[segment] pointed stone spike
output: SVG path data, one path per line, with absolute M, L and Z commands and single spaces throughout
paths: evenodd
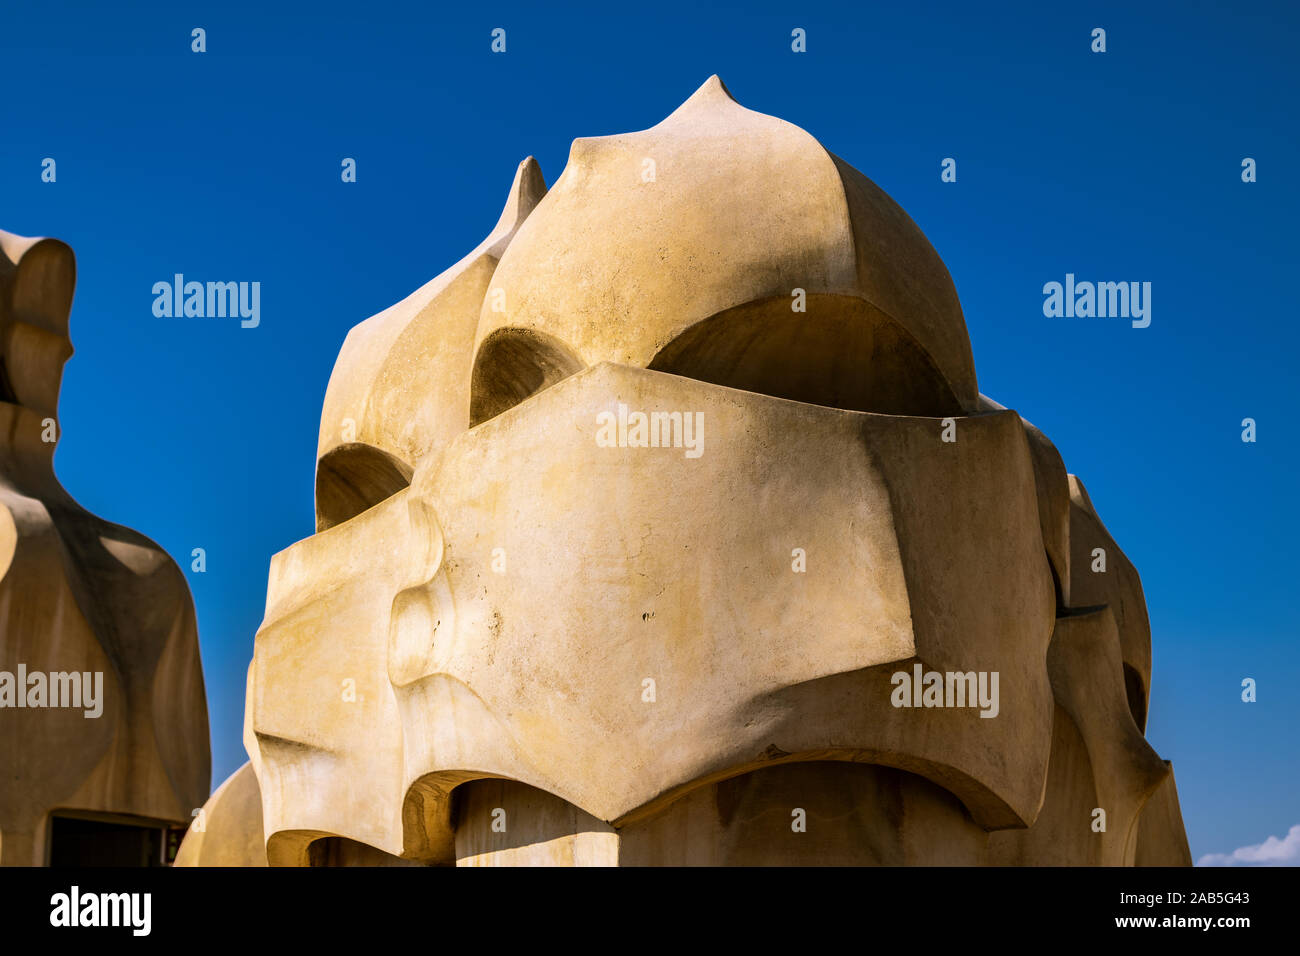
M 706 80 L 686 102 L 699 101 L 704 101 L 724 99 L 733 103 L 737 103 L 734 96 L 718 74 L 713 74 Z
M 718 75 L 714 73 L 698 89 L 662 122 L 661 126 L 689 118 L 693 122 L 699 122 L 698 118 L 701 113 L 732 109 L 747 111 L 735 98 Z
M 417 460 L 432 449 L 439 448 L 465 428 L 466 413 L 460 408 L 467 393 L 479 310 L 497 264 L 525 221 L 548 191 L 539 163 L 530 155 L 519 163 L 495 227 L 470 253 L 401 301 L 352 328 L 341 350 L 326 393 L 318 449 L 317 494 L 317 526 L 320 531 L 389 496 L 408 482 Z M 392 382 L 400 370 L 416 366 L 427 369 L 436 385 L 429 394 L 392 388 Z M 353 423 L 346 437 L 339 426 L 345 420 Z
M 499 259 L 509 241 L 522 223 L 546 194 L 547 188 L 540 166 L 533 156 L 528 156 L 518 165 L 508 198 L 496 225 L 480 248 Z

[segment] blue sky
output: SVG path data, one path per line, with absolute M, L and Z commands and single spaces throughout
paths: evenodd
M 982 391 L 1037 423 L 1052 439 L 1141 573 L 1153 625 L 1154 671 L 1149 739 L 1174 764 L 1193 855 L 1229 854 L 1300 824 L 1300 701 L 1295 589 L 1297 452 L 1289 393 L 1300 336 L 1295 320 L 1297 84 L 1293 45 L 1300 17 L 1294 4 L 1008 4 L 718 4 L 460 5 L 445 11 L 432 4 L 67 4 L 10 5 L 0 38 L 8 85 L 0 127 L 0 229 L 69 241 L 80 267 L 55 469 L 85 507 L 155 538 L 187 569 L 192 548 L 207 550 L 207 573 L 192 574 L 213 733 L 214 787 L 240 764 L 244 677 L 263 610 L 269 556 L 313 532 L 314 453 L 323 391 L 346 330 L 409 293 L 469 251 L 494 224 L 517 162 L 535 154 L 550 184 L 562 170 L 572 138 L 648 128 L 717 72 L 743 105 L 793 121 L 882 186 L 914 217 L 947 263 L 963 303 Z M 155 318 L 151 286 L 179 272 L 201 279 L 261 281 L 261 324 Z M 1042 286 L 1070 272 L 1083 279 L 1151 281 L 1152 325 L 1139 331 L 1123 320 L 1044 318 Z M 340 183 L 341 158 L 358 159 L 358 183 Z M 957 159 L 958 182 L 940 182 L 941 158 Z M 507 29 L 507 53 L 489 52 L 492 28 Z M 190 52 L 191 28 L 207 29 L 207 53 Z M 1241 678 L 1258 680 L 1258 702 L 1240 701 Z M 792 28 L 807 30 L 808 53 L 790 52 Z M 1258 443 L 1241 442 L 1242 418 L 1258 420 Z M 1107 29 L 1107 53 L 1090 52 L 1092 28 Z M 42 158 L 57 160 L 57 183 L 40 182 Z M 1242 158 L 1257 160 L 1258 182 L 1241 182 Z

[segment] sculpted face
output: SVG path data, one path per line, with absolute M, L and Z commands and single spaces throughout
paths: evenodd
M 716 77 L 654 129 L 579 141 L 550 192 L 531 158 L 521 164 L 497 228 L 456 266 L 348 334 L 325 396 L 318 459 L 317 534 L 275 556 L 248 686 L 246 740 L 260 792 L 270 863 L 1089 863 L 1178 862 L 1187 854 L 1170 771 L 1143 739 L 1151 649 L 1140 582 L 1049 441 L 1018 415 L 980 396 L 965 324 L 949 274 L 914 222 L 880 189 L 795 126 L 738 106 Z

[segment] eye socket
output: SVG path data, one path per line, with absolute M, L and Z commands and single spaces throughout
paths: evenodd
M 842 295 L 808 295 L 805 312 L 792 313 L 789 298 L 760 300 L 721 312 L 688 328 L 659 351 L 647 368 L 728 387 L 822 406 L 887 414 L 938 417 L 966 414 L 954 391 L 924 349 L 899 324 L 858 297 Z M 505 327 L 488 336 L 477 353 L 471 380 L 470 428 L 503 413 L 533 395 L 581 370 L 585 364 L 560 340 L 534 330 Z
M 493 332 L 480 346 L 475 360 L 471 381 L 470 428 L 474 427 L 506 411 L 533 395 L 583 369 L 585 364 L 558 339 L 540 332 L 519 328 L 504 328 Z
M 897 322 L 854 295 L 807 295 L 805 312 L 794 313 L 789 297 L 761 300 L 721 312 L 695 325 L 667 344 L 647 367 L 723 386 L 829 407 L 886 414 L 940 417 L 965 414 L 953 391 L 924 350 Z
M 353 518 L 409 486 L 413 468 L 397 457 L 365 443 L 351 443 L 336 447 L 320 458 L 317 465 L 315 494 L 316 502 L 316 529 L 318 533 Z
M 1141 675 L 1129 663 L 1123 663 L 1123 670 L 1125 681 L 1126 696 L 1133 719 L 1139 730 L 1145 734 L 1147 714 L 1147 695 Z

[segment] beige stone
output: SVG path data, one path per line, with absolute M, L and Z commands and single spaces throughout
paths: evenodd
M 1151 637 L 1139 580 L 1045 434 L 979 392 L 964 321 L 948 271 L 914 223 L 877 187 L 792 124 L 739 107 L 715 76 L 663 123 L 639 133 L 575 141 L 567 167 L 548 193 L 532 160 L 522 163 L 496 229 L 452 269 L 349 334 L 331 378 L 321 422 L 316 534 L 274 556 L 248 684 L 245 732 L 271 865 L 1127 864 L 1176 858 L 1184 839 L 1169 771 L 1144 739 Z M 239 842 L 252 832 L 253 802 L 225 797 L 209 806 Z M 946 685 L 937 707 L 904 692 L 908 680 L 934 671 Z M 206 850 L 219 831 L 209 821 L 185 861 L 235 859 Z M 1107 549 L 1106 572 L 1091 571 L 1095 547 Z
M 1056 701 L 1051 766 L 1042 814 L 1028 830 L 1010 830 L 992 835 L 989 846 L 997 862 L 1039 865 L 1134 865 L 1139 814 L 1169 775 L 1168 767 L 1148 744 L 1134 720 L 1126 693 L 1119 638 L 1110 607 L 1058 617 L 1047 662 Z
M 210 770 L 207 715 L 192 599 L 181 571 L 158 545 L 134 531 L 105 521 L 81 508 L 60 485 L 53 471 L 54 438 L 59 437 L 57 405 L 63 364 L 72 352 L 67 328 L 75 280 L 73 252 L 62 242 L 0 233 L 0 674 L 89 674 L 88 691 L 99 674 L 102 713 L 88 718 L 85 707 L 17 707 L 0 692 L 0 864 L 33 865 L 47 860 L 52 816 L 64 816 L 153 827 L 187 824 L 208 793 Z
M 1077 608 L 1106 605 L 1111 608 L 1119 634 L 1123 666 L 1130 706 L 1139 729 L 1145 730 L 1148 709 L 1151 671 L 1151 634 L 1145 599 L 1137 570 L 1106 530 L 1096 512 L 1082 482 L 1077 476 L 1070 475 L 1070 536 L 1071 606 Z M 1103 556 L 1106 570 L 1098 570 Z
M 767 394 L 851 409 L 935 415 L 974 410 L 979 396 L 970 346 L 955 290 L 943 262 L 907 214 L 876 186 L 795 125 L 740 107 L 715 76 L 661 124 L 643 132 L 575 140 L 565 171 L 502 255 L 478 323 L 471 420 L 475 425 L 567 372 L 603 361 L 650 368 Z M 547 352 L 546 373 L 538 378 L 529 356 Z M 796 288 L 807 296 L 807 313 L 790 310 Z
M 1192 858 L 1185 832 L 1171 763 L 1166 762 L 1169 772 L 1160 786 L 1144 807 L 1138 823 L 1136 855 L 1135 863 L 1139 866 L 1192 866 Z
M 175 861 L 176 866 L 267 866 L 262 819 L 261 793 L 250 763 L 246 763 L 219 786 L 203 807 L 201 813 L 191 824 Z
M 316 489 L 319 531 L 355 515 L 408 483 L 414 463 L 464 430 L 474 344 L 475 318 L 503 250 L 546 190 L 539 166 L 531 157 L 520 164 L 505 208 L 490 235 L 461 261 L 394 306 L 356 326 L 346 338 L 327 391 L 321 421 Z

